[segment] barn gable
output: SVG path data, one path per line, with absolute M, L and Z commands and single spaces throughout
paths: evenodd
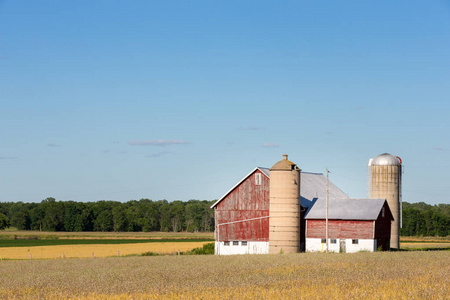
M 239 186 L 257 171 L 260 171 L 257 173 L 259 173 L 263 175 L 267 178 L 269 178 L 269 175 L 270 173 L 268 168 L 257 167 L 253 170 L 240 181 L 213 204 L 210 208 L 214 208 L 221 202 L 231 193 Z

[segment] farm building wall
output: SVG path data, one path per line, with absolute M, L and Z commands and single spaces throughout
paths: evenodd
M 215 236 L 216 243 L 221 243 L 217 249 L 228 250 L 232 252 L 245 252 L 254 249 L 259 253 L 265 246 L 269 238 L 269 178 L 257 169 L 236 187 L 219 203 L 215 207 Z M 242 249 L 237 249 L 238 245 L 223 246 L 223 242 L 238 242 Z M 265 242 L 260 245 L 249 242 Z M 242 241 L 247 242 L 247 245 L 242 246 Z M 230 250 L 232 246 L 234 250 Z
M 269 251 L 269 242 L 243 241 L 229 241 L 228 243 L 224 242 L 219 242 L 215 241 L 215 254 L 222 255 L 250 254 L 267 254 Z
M 329 231 L 328 237 L 334 239 L 338 238 L 353 239 L 374 239 L 374 220 L 329 220 L 328 233 Z M 311 238 L 318 238 L 323 239 L 326 235 L 326 221 L 322 219 L 310 219 L 306 221 L 306 239 Z
M 352 253 L 362 251 L 376 251 L 377 247 L 377 241 L 374 239 L 356 239 L 346 238 L 336 239 L 330 238 L 328 246 L 329 252 L 339 252 Z M 326 243 L 325 239 L 317 238 L 306 238 L 306 252 L 326 252 Z
M 383 250 L 390 250 L 391 226 L 393 216 L 386 201 L 375 223 L 375 238 L 377 241 L 377 245 Z

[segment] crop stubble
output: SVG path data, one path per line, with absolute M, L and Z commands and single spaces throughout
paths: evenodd
M 353 299 L 449 299 L 450 251 L 436 251 L 434 252 L 387 252 L 344 254 L 330 254 L 308 253 L 281 255 L 202 256 L 127 257 L 120 258 L 24 261 L 1 261 L 0 275 L 3 283 L 0 289 L 0 297 L 35 298 L 55 298 L 140 299 L 180 298 L 191 299 L 222 299 L 237 298 L 254 299 L 258 298 Z

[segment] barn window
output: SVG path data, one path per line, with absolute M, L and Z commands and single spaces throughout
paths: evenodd
M 224 244 L 226 246 L 230 246 L 230 242 L 229 241 L 225 241 Z
M 352 244 L 358 244 L 359 243 L 358 239 L 352 239 Z
M 382 210 L 382 217 L 385 217 L 385 207 L 383 207 Z
M 332 239 L 329 241 L 333 244 L 336 244 L 337 242 L 337 240 L 336 239 Z
M 239 245 L 239 241 L 233 241 L 233 246 L 238 246 Z
M 321 243 L 324 244 L 326 243 L 326 239 L 321 239 Z
M 261 173 L 256 173 L 255 176 L 255 185 L 261 185 Z
M 241 244 L 243 246 L 247 246 L 247 241 L 242 241 Z

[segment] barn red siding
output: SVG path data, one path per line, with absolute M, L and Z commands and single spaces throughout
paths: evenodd
M 350 220 L 329 220 L 328 233 L 329 231 L 329 238 L 333 239 L 335 238 L 358 239 L 374 239 L 374 221 Z M 326 238 L 326 220 L 317 220 L 311 219 L 306 221 L 306 238 Z
M 243 220 L 265 217 L 269 217 L 269 178 L 257 170 L 252 174 L 225 197 L 215 208 L 216 238 L 217 241 L 232 241 L 236 240 L 255 241 L 268 241 L 269 233 L 269 218 L 265 218 L 248 221 Z M 257 173 L 261 174 L 261 185 L 256 185 L 255 176 Z M 231 224 L 223 224 L 237 221 L 245 221 Z

